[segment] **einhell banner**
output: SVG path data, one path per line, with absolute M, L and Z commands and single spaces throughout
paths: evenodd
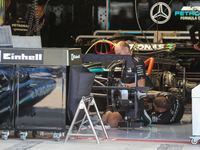
M 32 50 L 34 51 L 30 50 L 7 50 L 5 49 L 1 50 L 0 48 L 0 64 L 43 64 L 44 56 L 44 51 L 42 50 Z

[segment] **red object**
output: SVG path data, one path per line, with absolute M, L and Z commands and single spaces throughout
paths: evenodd
M 95 45 L 95 50 L 97 54 L 110 54 L 114 52 L 114 47 L 112 43 L 111 42 L 103 41 L 98 41 Z M 99 44 L 100 42 L 101 44 L 104 43 L 109 44 L 110 48 L 110 51 L 106 53 L 102 53 L 98 52 L 97 48 L 97 44 Z

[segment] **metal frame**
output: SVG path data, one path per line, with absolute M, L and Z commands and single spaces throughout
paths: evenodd
M 106 0 L 106 30 L 109 30 L 108 21 L 109 23 L 109 14 L 110 12 L 109 13 L 110 9 L 109 11 L 110 5 L 109 7 L 110 1 L 111 0 Z
M 106 29 L 108 30 L 97 30 L 92 34 L 94 35 L 81 35 L 77 36 L 75 41 L 77 42 L 75 43 L 78 43 L 79 39 L 90 39 L 103 38 L 101 39 L 112 37 L 112 35 L 117 34 L 115 33 L 122 34 L 127 34 L 125 35 L 132 34 L 133 34 L 137 37 L 135 38 L 142 39 L 146 39 L 144 38 L 150 39 L 154 39 L 154 32 L 157 30 L 151 31 L 149 31 L 145 32 L 146 36 L 146 37 L 143 36 L 141 32 L 142 31 L 134 30 L 110 30 Z M 181 34 L 178 36 L 163 36 L 162 39 L 169 40 L 179 40 L 177 39 L 184 40 L 189 40 L 191 39 L 189 33 L 189 31 L 178 31 L 177 33 Z M 162 34 L 165 33 L 172 33 L 175 31 L 158 31 L 162 33 Z M 196 34 L 196 39 L 200 38 L 197 35 Z M 107 26 L 109 25 L 107 25 L 106 28 L 108 28 Z
M 103 132 L 104 132 L 106 138 L 108 139 L 108 136 L 106 131 L 102 120 L 96 104 L 93 96 L 83 96 L 80 102 L 79 103 L 79 104 L 74 117 L 67 134 L 65 139 L 65 143 L 67 142 L 70 136 L 77 136 L 75 137 L 82 136 L 94 136 L 98 144 L 100 143 L 95 130 L 89 115 L 89 112 L 88 112 L 91 105 L 94 105 L 96 112 L 101 124 Z M 79 128 L 76 133 L 73 133 L 72 130 L 74 126 L 77 123 L 75 122 L 79 114 L 81 109 L 84 109 L 85 113 L 85 114 L 79 127 Z M 93 132 L 93 134 L 81 134 L 80 131 L 83 124 L 86 118 L 86 116 L 88 120 L 91 128 Z M 87 105 L 86 107 L 86 103 L 90 103 Z
M 142 32 L 139 30 L 107 30 L 109 31 L 105 30 L 96 30 L 93 34 L 94 36 L 99 35 L 104 35 L 102 34 L 106 33 L 106 35 L 112 35 L 117 33 L 130 34 L 135 34 L 142 35 Z M 189 31 L 179 31 L 176 33 L 182 34 L 179 36 L 183 35 L 181 36 L 185 35 L 189 36 Z M 145 34 L 150 35 L 154 34 L 155 31 L 158 31 L 156 30 L 152 30 L 150 31 L 146 31 Z M 159 30 L 159 32 L 164 33 L 174 33 L 174 31 L 169 31 Z M 199 32 L 194 32 L 197 33 Z

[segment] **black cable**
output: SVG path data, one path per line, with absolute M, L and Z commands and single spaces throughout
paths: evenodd
M 143 31 L 141 27 L 138 19 L 137 9 L 137 5 L 136 1 L 138 0 L 135 0 L 135 8 L 136 20 L 139 28 L 142 34 L 145 38 L 148 43 L 151 47 L 156 57 L 158 65 L 158 69 L 157 78 L 159 78 L 159 63 L 158 56 L 155 51 L 155 50 L 147 38 Z
M 157 26 L 156 24 L 157 27 L 157 31 L 156 29 L 157 33 L 157 45 L 158 43 L 158 18 L 157 20 Z M 158 5 L 158 1 L 160 0 L 157 0 L 157 13 L 159 10 Z

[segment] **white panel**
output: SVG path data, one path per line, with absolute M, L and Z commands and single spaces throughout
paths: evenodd
M 200 85 L 197 85 L 196 87 L 192 89 L 192 98 L 195 97 L 200 98 Z
M 200 135 L 200 114 L 199 116 L 200 112 L 200 107 L 199 109 L 200 105 L 200 97 L 198 98 L 194 98 L 193 96 L 192 101 L 192 132 L 193 134 L 191 135 Z
M 41 37 L 39 36 L 12 36 L 13 46 L 13 48 L 42 48 L 41 43 Z

